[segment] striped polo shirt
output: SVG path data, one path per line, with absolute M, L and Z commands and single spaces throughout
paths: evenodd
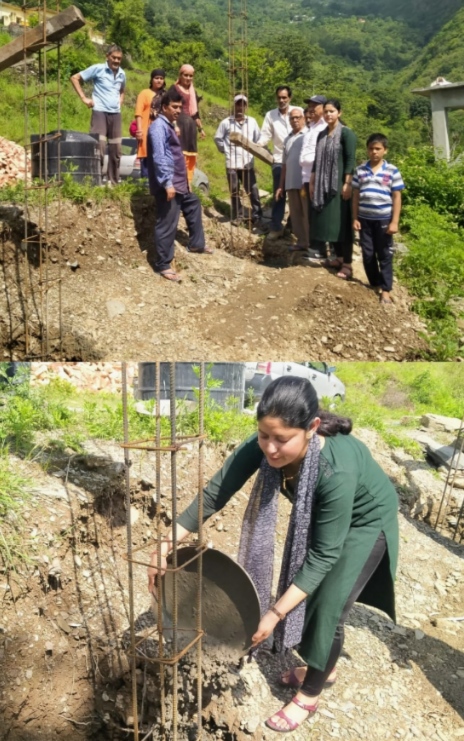
M 390 219 L 392 212 L 392 192 L 404 190 L 405 186 L 399 171 L 395 166 L 384 160 L 381 168 L 374 173 L 371 168 L 369 161 L 357 167 L 352 180 L 352 187 L 359 190 L 359 218 L 372 219 Z

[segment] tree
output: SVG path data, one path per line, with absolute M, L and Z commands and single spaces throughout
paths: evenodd
M 120 45 L 124 52 L 134 54 L 137 50 L 141 41 L 147 36 L 147 23 L 145 19 L 144 12 L 145 3 L 144 0 L 122 0 L 113 3 L 112 9 L 111 20 L 108 32 L 111 41 Z

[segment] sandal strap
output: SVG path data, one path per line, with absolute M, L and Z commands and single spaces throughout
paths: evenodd
M 297 729 L 300 725 L 298 722 L 294 721 L 287 716 L 283 709 L 275 713 L 272 717 L 276 716 L 280 718 L 286 722 L 289 730 L 293 731 Z M 283 729 L 279 729 L 269 718 L 267 723 L 270 723 L 272 727 L 278 730 L 285 730 Z
M 316 711 L 318 706 L 318 702 L 317 702 L 313 705 L 309 705 L 304 703 L 300 701 L 296 696 L 292 698 L 291 702 L 292 702 L 302 709 L 308 712 L 314 712 Z

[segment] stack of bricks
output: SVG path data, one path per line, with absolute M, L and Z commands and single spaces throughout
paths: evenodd
M 80 390 L 100 392 L 104 391 L 115 393 L 122 393 L 122 364 L 105 362 L 93 363 L 76 362 L 60 363 L 47 363 L 33 362 L 31 366 L 31 385 L 47 385 L 55 378 L 67 381 Z M 137 370 L 137 363 L 127 363 L 127 380 L 128 388 L 132 389 Z
M 25 149 L 19 145 L 0 136 L 0 187 L 13 185 L 18 181 L 26 179 L 26 160 Z M 31 168 L 30 159 L 30 154 L 27 155 L 27 168 L 29 177 Z

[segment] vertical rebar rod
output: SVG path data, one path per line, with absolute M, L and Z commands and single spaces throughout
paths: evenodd
M 171 484 L 172 506 L 172 567 L 177 570 L 177 529 L 176 525 L 177 517 L 177 452 L 175 448 L 176 444 L 176 392 L 175 385 L 176 381 L 175 362 L 170 362 L 170 415 L 171 437 Z M 173 577 L 173 596 L 172 619 L 172 646 L 173 654 L 177 656 L 178 648 L 178 634 L 177 630 L 178 622 L 178 591 L 177 574 L 174 570 Z M 177 685 L 178 677 L 178 666 L 176 661 L 173 666 L 173 708 L 172 712 L 173 732 L 173 741 L 177 741 L 178 705 L 178 689 Z
M 161 660 L 164 656 L 163 631 L 162 592 L 162 583 L 161 564 L 162 560 L 161 549 L 162 536 L 161 531 L 161 421 L 161 409 L 160 404 L 161 384 L 160 380 L 161 372 L 160 362 L 155 363 L 156 429 L 155 433 L 156 439 L 155 466 L 156 521 L 157 533 L 157 565 L 158 569 L 157 580 L 157 602 L 158 614 L 157 618 L 158 632 L 158 655 Z M 160 661 L 160 700 L 161 706 L 160 715 L 163 738 L 165 738 L 166 715 L 165 702 L 165 671 L 163 663 Z
M 22 264 L 25 277 L 24 284 L 24 294 L 22 302 L 22 308 L 25 326 L 24 331 L 25 355 L 28 356 L 30 351 L 29 324 L 29 278 L 27 266 L 28 254 L 28 176 L 28 123 L 29 119 L 28 92 L 28 73 L 27 56 L 26 35 L 24 32 L 23 37 L 23 57 L 24 79 L 24 103 L 23 107 L 24 119 L 24 138 L 25 160 L 25 177 L 24 200 L 24 247 L 23 254 L 18 258 Z M 20 270 L 18 278 L 19 282 L 18 291 L 22 295 L 23 288 Z M 24 2 L 23 7 L 24 18 L 26 13 L 26 5 Z M 31 168 L 32 166 L 32 157 L 31 159 Z
M 125 474 L 125 493 L 127 544 L 128 577 L 130 632 L 131 654 L 132 696 L 132 700 L 134 731 L 134 741 L 138 741 L 139 737 L 138 728 L 137 690 L 135 632 L 134 589 L 132 554 L 131 502 L 130 493 L 130 466 L 131 464 L 129 450 L 126 446 L 124 452 Z M 127 397 L 127 365 L 124 361 L 122 364 L 122 398 L 123 420 L 123 433 L 125 446 L 129 442 L 128 420 Z
M 198 457 L 198 545 L 201 547 L 203 543 L 203 497 L 204 475 L 204 442 L 203 438 L 204 430 L 204 410 L 205 388 L 205 362 L 200 363 L 199 382 L 198 427 L 199 440 Z M 202 731 L 202 638 L 199 639 L 197 647 L 197 740 L 201 741 Z M 197 566 L 197 616 L 196 627 L 199 634 L 202 629 L 202 591 L 203 559 L 201 554 L 198 559 Z

